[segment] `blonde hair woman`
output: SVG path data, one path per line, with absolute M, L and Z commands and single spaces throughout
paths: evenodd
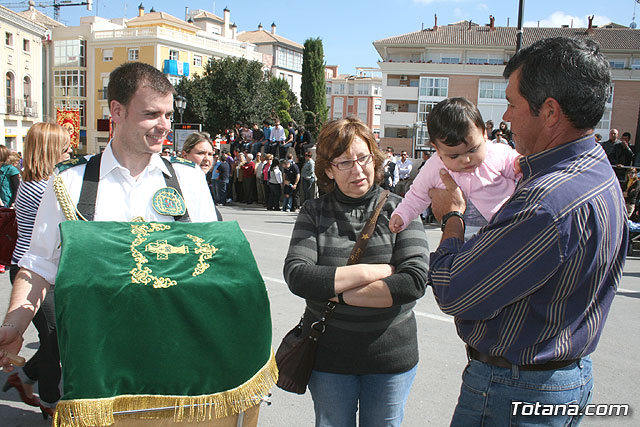
M 70 145 L 70 135 L 62 127 L 54 123 L 36 123 L 28 131 L 24 143 L 22 181 L 19 186 L 15 202 L 16 217 L 18 224 L 18 238 L 13 255 L 10 278 L 12 284 L 19 270 L 18 264 L 30 244 L 35 219 L 44 191 L 57 163 L 69 159 Z M 52 416 L 57 402 L 60 398 L 59 384 L 61 375 L 55 319 L 54 292 L 52 286 L 40 308 L 32 320 L 38 331 L 40 339 L 39 349 L 20 371 L 10 376 L 2 390 L 6 391 L 12 387 L 16 388 L 25 404 L 40 407 L 44 417 Z M 39 383 L 39 391 L 40 399 L 33 394 L 33 385 Z

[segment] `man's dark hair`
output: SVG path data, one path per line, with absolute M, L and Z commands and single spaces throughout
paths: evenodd
M 107 90 L 109 106 L 114 99 L 126 107 L 135 93 L 140 87 L 147 86 L 164 95 L 170 94 L 175 94 L 175 89 L 163 73 L 151 65 L 140 62 L 127 62 L 114 69 L 110 74 Z
M 462 144 L 467 145 L 466 137 L 470 134 L 471 126 L 475 126 L 485 132 L 485 123 L 477 107 L 465 98 L 461 97 L 449 98 L 439 102 L 432 110 L 427 117 L 427 126 L 430 139 L 432 144 L 438 143 L 442 143 L 448 146 L 456 146 Z
M 629 132 L 624 132 L 622 135 L 622 137 L 626 137 L 625 136 L 629 138 L 630 141 L 631 139 L 631 133 Z
M 507 64 L 503 73 L 505 78 L 509 78 L 516 70 L 520 70 L 519 93 L 527 100 L 531 113 L 537 116 L 544 101 L 548 98 L 553 98 L 558 102 L 563 112 L 577 129 L 593 129 L 602 117 L 611 88 L 610 66 L 596 41 L 589 39 L 578 39 L 559 37 L 540 40 L 517 52 Z

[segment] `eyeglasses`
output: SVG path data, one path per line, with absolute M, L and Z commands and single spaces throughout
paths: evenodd
M 340 170 L 348 170 L 354 167 L 356 161 L 360 166 L 364 166 L 370 164 L 373 159 L 373 154 L 369 154 L 358 158 L 354 160 L 346 160 L 335 163 L 331 162 L 329 163 L 334 166 Z

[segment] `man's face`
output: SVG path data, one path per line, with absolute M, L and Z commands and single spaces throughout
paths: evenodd
M 542 118 L 532 114 L 527 101 L 519 92 L 520 68 L 514 72 L 510 76 L 506 90 L 506 97 L 508 101 L 507 109 L 503 116 L 503 120 L 507 122 L 511 122 L 511 127 L 512 137 L 515 142 L 516 150 L 523 155 L 528 155 L 539 151 L 543 148 L 538 147 L 538 138 L 543 125 Z
M 609 135 L 610 140 L 613 141 L 617 140 L 618 138 L 618 130 L 616 129 L 611 129 Z
M 407 158 L 407 153 L 403 151 L 401 154 L 402 161 L 404 162 Z
M 112 114 L 115 125 L 114 136 L 114 143 L 127 152 L 135 155 L 146 154 L 155 154 L 161 152 L 164 140 L 171 128 L 170 119 L 173 113 L 173 97 L 171 93 L 164 95 L 147 86 L 137 88 L 127 107 L 116 101 L 112 101 Z
M 624 135 L 621 137 L 621 141 L 627 145 L 629 144 L 630 140 L 628 136 Z

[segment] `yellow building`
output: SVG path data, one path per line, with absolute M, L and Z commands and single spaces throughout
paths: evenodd
M 0 97 L 0 144 L 5 145 L 13 151 L 22 151 L 22 143 L 25 135 L 32 124 L 42 120 L 42 74 L 43 44 L 47 31 L 45 27 L 23 16 L 4 7 L 0 6 L 0 33 L 2 38 L 0 42 L 0 72 L 2 76 L 2 97 Z
M 262 62 L 262 54 L 256 51 L 255 45 L 235 40 L 235 26 L 230 23 L 230 12 L 226 9 L 224 19 L 207 12 L 199 11 L 192 12 L 188 22 L 163 12 L 145 13 L 144 7 L 140 4 L 138 16 L 128 21 L 122 18 L 109 20 L 94 16 L 80 18 L 80 26 L 57 28 L 52 31 L 53 45 L 51 63 L 53 90 L 51 98 L 53 115 L 57 108 L 80 108 L 81 125 L 79 153 L 94 153 L 103 150 L 109 139 L 108 125 L 109 109 L 106 90 L 110 72 L 123 63 L 130 61 L 140 61 L 150 64 L 163 71 L 172 83 L 176 84 L 183 78 L 202 73 L 209 59 L 236 56 Z

